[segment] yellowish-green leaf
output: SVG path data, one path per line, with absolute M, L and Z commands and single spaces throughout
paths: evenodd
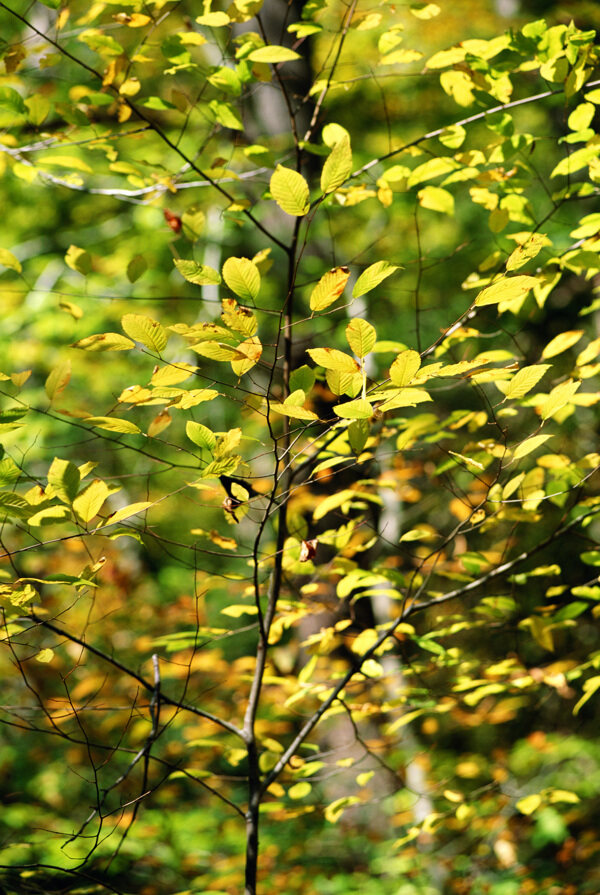
M 497 281 L 480 292 L 477 296 L 474 302 L 476 306 L 481 306 L 513 301 L 523 298 L 538 282 L 534 277 L 523 275 L 518 275 L 513 277 L 504 277 Z
M 45 390 L 48 397 L 51 402 L 64 391 L 70 380 L 71 374 L 71 364 L 68 359 L 55 367 L 48 376 L 45 383 Z
M 583 335 L 583 330 L 577 330 L 573 331 L 566 331 L 553 338 L 545 347 L 542 353 L 542 358 L 547 359 L 556 356 L 570 348 L 578 342 Z
M 419 3 L 410 5 L 410 10 L 413 15 L 419 19 L 424 20 L 428 20 L 438 15 L 441 11 L 440 7 L 434 3 Z
M 223 27 L 229 25 L 231 20 L 227 13 L 219 11 L 207 13 L 196 18 L 196 22 L 201 25 L 209 27 Z
M 352 171 L 352 152 L 349 137 L 345 134 L 335 145 L 330 154 L 325 161 L 321 175 L 320 185 L 323 193 L 329 193 L 334 191 L 344 183 L 348 178 Z
M 243 359 L 243 355 L 237 352 L 237 350 L 231 346 L 221 342 L 209 341 L 202 341 L 191 346 L 192 350 L 204 357 L 219 361 L 228 362 Z
M 415 377 L 421 366 L 421 358 L 419 352 L 409 349 L 399 353 L 390 368 L 390 378 L 394 385 L 402 388 L 410 384 Z
M 50 662 L 54 657 L 54 651 L 49 648 L 45 648 L 40 650 L 35 657 L 36 661 L 45 664 Z
M 288 788 L 288 797 L 294 800 L 298 800 L 306 797 L 312 790 L 312 785 L 307 781 L 301 781 Z
M 368 400 L 360 398 L 343 404 L 335 405 L 333 409 L 337 416 L 347 419 L 357 420 L 370 418 L 373 414 L 373 408 L 371 404 Z
M 247 57 L 250 61 L 255 62 L 275 64 L 300 59 L 301 57 L 298 53 L 291 49 L 283 46 L 269 45 L 253 50 Z
M 549 244 L 549 240 L 545 234 L 537 233 L 532 233 L 524 242 L 515 248 L 509 257 L 506 263 L 506 271 L 512 271 L 518 269 L 524 265 L 530 260 L 537 256 L 543 247 Z
M 299 172 L 278 164 L 270 180 L 270 191 L 278 206 L 286 213 L 293 216 L 304 216 L 310 208 L 309 189 L 307 182 Z
M 337 799 L 327 805 L 324 812 L 325 818 L 329 823 L 336 823 L 340 818 L 345 809 L 360 802 L 359 798 L 355 796 L 346 796 Z
M 340 297 L 344 289 L 350 275 L 350 270 L 346 267 L 336 267 L 324 274 L 312 291 L 310 297 L 310 307 L 312 311 L 320 311 L 328 307 Z
M 235 299 L 226 299 L 222 300 L 223 311 L 221 317 L 226 326 L 233 331 L 242 333 L 246 336 L 252 336 L 256 332 L 257 326 L 257 320 L 253 312 L 247 308 L 239 305 Z
M 188 421 L 186 424 L 186 433 L 188 437 L 194 444 L 211 452 L 215 449 L 217 442 L 217 437 L 211 430 L 202 424 L 194 421 Z
M 376 262 L 365 269 L 358 278 L 354 286 L 352 294 L 354 299 L 368 293 L 397 270 L 400 267 L 384 260 Z
M 145 315 L 133 314 L 127 314 L 122 317 L 121 322 L 122 328 L 128 336 L 136 341 L 141 343 L 151 350 L 161 354 L 167 344 L 168 336 L 166 331 L 160 323 Z
M 583 706 L 600 688 L 600 676 L 594 676 L 586 680 L 583 685 L 583 695 L 576 704 L 573 709 L 573 714 L 577 715 Z
M 379 407 L 380 411 L 387 411 L 404 407 L 410 407 L 422 403 L 432 401 L 432 398 L 426 390 L 418 388 L 400 388 L 402 389 L 390 390 L 389 395 Z
M 425 208 L 449 215 L 453 215 L 455 206 L 453 195 L 443 188 L 429 185 L 418 191 L 418 196 L 419 204 Z
M 102 351 L 117 351 L 128 350 L 135 347 L 135 343 L 131 340 L 121 334 L 109 332 L 110 333 L 95 334 L 81 339 L 74 343 L 72 347 L 84 350 L 97 352 Z
M 22 267 L 20 263 L 13 253 L 6 249 L 0 247 L 0 264 L 19 273 L 22 271 Z
M 92 266 L 91 257 L 87 251 L 75 245 L 70 245 L 65 256 L 65 262 L 69 267 L 85 276 L 91 271 Z
M 564 176 L 570 176 L 588 165 L 600 155 L 600 146 L 595 143 L 592 145 L 576 150 L 568 155 L 557 164 L 550 175 L 551 177 Z
M 132 258 L 128 264 L 126 272 L 127 278 L 131 284 L 132 283 L 136 282 L 144 273 L 147 269 L 148 265 L 145 259 L 141 254 L 137 254 Z
M 257 297 L 260 287 L 261 280 L 259 271 L 255 264 L 249 259 L 244 257 L 229 257 L 223 265 L 222 272 L 223 278 L 230 289 L 242 299 L 253 301 Z
M 175 259 L 174 264 L 181 275 L 189 282 L 199 285 L 216 285 L 220 284 L 221 280 L 220 274 L 210 266 L 198 264 L 197 262 L 189 260 L 181 260 Z
M 527 438 L 516 447 L 513 453 L 514 459 L 519 459 L 533 452 L 553 436 L 543 434 Z M 518 488 L 522 480 L 518 475 L 509 485 L 514 484 L 512 490 L 507 491 L 508 485 L 503 494 L 503 498 L 505 499 Z
M 118 510 L 110 516 L 108 518 L 105 522 L 103 527 L 104 527 L 118 523 L 148 509 L 152 505 L 152 501 L 144 501 L 131 504 Z
M 354 318 L 348 325 L 345 332 L 348 343 L 350 347 L 358 357 L 362 359 L 371 352 L 376 342 L 376 330 L 369 322 L 361 318 Z
M 67 503 L 71 503 L 77 494 L 80 482 L 80 473 L 78 468 L 72 462 L 56 457 L 53 461 L 48 471 L 48 482 L 50 494 L 52 495 L 56 494 L 61 500 Z
M 156 367 L 153 373 L 150 381 L 151 385 L 158 387 L 166 387 L 174 385 L 186 380 L 198 369 L 196 366 L 182 362 L 175 364 L 169 364 L 162 367 Z
M 81 158 L 74 156 L 47 156 L 37 161 L 39 165 L 56 166 L 86 173 L 93 173 L 93 169 Z
M 317 420 L 318 418 L 317 414 L 307 408 L 293 404 L 281 403 L 270 403 L 270 410 L 294 419 L 305 420 Z
M 333 370 L 343 373 L 354 373 L 358 372 L 358 366 L 355 360 L 347 354 L 339 350 L 331 348 L 317 348 L 313 349 L 307 349 L 307 352 L 315 363 L 329 370 Z
M 530 815 L 538 809 L 542 803 L 542 796 L 539 794 L 532 794 L 521 799 L 515 804 L 518 811 L 525 815 Z
M 554 388 L 541 405 L 539 409 L 542 419 L 545 421 L 553 416 L 571 400 L 581 385 L 581 381 L 568 380 Z
M 522 367 L 513 377 L 508 384 L 499 381 L 497 385 L 504 392 L 506 400 L 522 398 L 537 384 L 551 365 L 547 364 L 540 364 Z
M 91 426 L 114 432 L 126 434 L 136 434 L 141 433 L 140 428 L 131 421 L 114 417 L 86 417 L 85 422 Z
M 95 479 L 78 495 L 73 502 L 73 508 L 78 517 L 85 523 L 89 522 L 100 510 L 107 497 L 112 493 L 104 481 L 100 479 Z

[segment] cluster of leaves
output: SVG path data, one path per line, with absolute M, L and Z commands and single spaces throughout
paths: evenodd
M 3 823 L 8 881 L 43 890 L 46 873 L 63 873 L 106 892 L 124 878 L 123 891 L 239 891 L 274 886 L 286 892 L 349 891 L 347 876 L 337 880 L 343 824 L 356 890 L 367 891 L 364 873 L 377 880 L 377 892 L 432 891 L 513 893 L 561 890 L 578 864 L 581 893 L 596 891 L 594 795 L 600 757 L 593 743 L 592 709 L 600 681 L 597 633 L 600 552 L 595 425 L 600 342 L 593 330 L 600 246 L 600 215 L 588 210 L 600 182 L 596 32 L 570 23 L 533 22 L 491 39 L 462 34 L 450 48 L 437 4 L 371 8 L 310 0 L 300 11 L 262 10 L 261 0 L 236 0 L 225 10 L 155 2 L 73 3 L 0 6 L 7 24 L 0 106 L 3 190 L 19 224 L 20 242 L 1 231 L 8 339 L 1 349 L 0 469 L 2 668 L 11 689 L 2 710 L 5 758 L 18 782 Z M 393 109 L 414 89 L 433 109 L 396 132 Z M 48 207 L 49 223 L 18 216 L 31 197 Z M 279 96 L 284 117 L 274 128 L 266 108 Z M 50 756 L 34 774 L 43 735 Z M 159 838 L 166 857 L 148 859 Z

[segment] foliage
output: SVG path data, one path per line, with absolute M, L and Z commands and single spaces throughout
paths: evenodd
M 600 179 L 596 31 L 582 23 L 533 21 L 504 32 L 461 31 L 449 46 L 446 13 L 435 4 L 368 6 L 311 0 L 303 6 L 236 0 L 225 10 L 164 2 L 26 3 L 0 3 L 4 35 L 0 112 L 5 218 L 0 228 L 5 340 L 0 349 L 2 671 L 4 687 L 2 761 L 11 771 L 3 792 L 2 861 L 7 891 L 244 892 L 541 893 L 598 891 L 597 787 L 600 764 L 593 719 L 600 682 L 598 636 L 600 503 L 596 441 L 600 339 L 595 335 L 600 217 L 593 209 Z

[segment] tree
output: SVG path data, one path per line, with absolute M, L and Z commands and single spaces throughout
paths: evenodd
M 29 4 L 2 2 L 5 78 L 0 94 L 6 216 L 0 252 L 9 339 L 2 347 L 2 583 L 5 758 L 11 769 L 4 837 L 6 884 L 14 890 L 187 891 L 351 891 L 427 892 L 568 892 L 576 856 L 582 892 L 597 890 L 594 780 L 600 772 L 592 709 L 597 688 L 598 455 L 594 438 L 600 342 L 593 331 L 600 220 L 590 201 L 598 192 L 600 146 L 594 124 L 599 95 L 595 31 L 540 20 L 502 34 L 461 33 L 450 43 L 440 7 L 307 3 L 299 10 L 236 0 L 226 10 L 163 2 Z

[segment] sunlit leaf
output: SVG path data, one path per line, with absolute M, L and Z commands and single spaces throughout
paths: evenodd
M 320 185 L 323 193 L 329 193 L 334 191 L 344 183 L 348 178 L 352 170 L 352 154 L 349 137 L 345 134 L 335 145 L 330 154 L 325 161 L 321 175 Z
M 350 270 L 346 267 L 336 267 L 324 274 L 312 291 L 310 297 L 310 307 L 312 311 L 321 311 L 328 307 L 340 297 L 344 289 L 350 275 Z
M 400 269 L 398 265 L 394 265 L 387 261 L 378 261 L 366 268 L 358 278 L 354 286 L 352 294 L 354 299 L 368 293 L 397 270 Z
M 362 359 L 372 351 L 376 341 L 376 329 L 367 321 L 360 318 L 355 318 L 347 326 L 345 332 L 346 338 L 350 347 L 358 357 Z
M 308 184 L 304 178 L 299 172 L 278 164 L 270 180 L 270 191 L 278 206 L 286 213 L 293 216 L 303 216 L 308 212 L 310 205 Z

